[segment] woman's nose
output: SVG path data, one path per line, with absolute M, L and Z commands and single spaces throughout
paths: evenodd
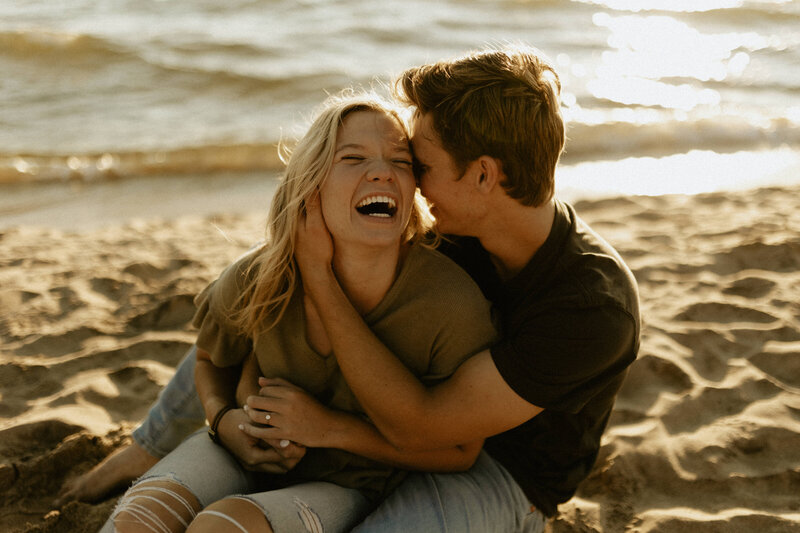
M 383 180 L 392 181 L 394 178 L 394 171 L 391 162 L 380 160 L 377 161 L 371 166 L 367 177 L 369 181 L 376 181 Z

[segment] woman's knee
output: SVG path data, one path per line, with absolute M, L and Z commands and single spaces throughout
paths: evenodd
M 239 497 L 230 497 L 218 501 L 210 505 L 200 512 L 188 528 L 187 533 L 215 533 L 221 531 L 227 531 L 243 533 L 274 533 L 261 508 L 253 502 L 245 498 Z
M 184 532 L 197 514 L 201 507 L 195 496 L 185 487 L 175 481 L 164 479 L 153 479 L 137 483 L 123 495 L 112 517 L 115 529 L 119 533 L 136 533 L 140 532 L 177 533 Z

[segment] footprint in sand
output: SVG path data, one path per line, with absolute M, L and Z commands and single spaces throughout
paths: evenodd
M 123 280 L 106 277 L 97 277 L 91 279 L 89 283 L 91 289 L 111 300 L 116 301 L 123 301 L 130 295 L 131 291 L 135 288 L 135 284 Z
M 772 341 L 768 341 L 763 350 L 763 351 L 749 358 L 749 362 L 762 371 L 772 376 L 782 382 L 794 387 L 800 387 L 800 343 L 796 342 L 792 343 L 783 343 Z
M 622 388 L 618 394 L 617 407 L 626 410 L 636 410 L 644 413 L 654 404 L 662 393 L 679 393 L 691 390 L 693 385 L 691 377 L 678 366 L 667 359 L 656 355 L 647 354 L 639 357 L 631 366 Z
M 684 331 L 671 331 L 667 333 L 670 337 L 691 351 L 691 358 L 686 359 L 703 378 L 713 381 L 719 381 L 725 378 L 729 370 L 729 360 L 736 358 L 745 358 L 753 353 L 753 348 L 745 344 L 736 342 L 730 335 L 707 328 L 691 328 Z
M 66 332 L 62 334 L 46 335 L 39 336 L 25 343 L 15 351 L 19 355 L 46 355 L 74 353 L 82 349 L 84 343 L 87 339 L 104 334 L 97 329 L 92 327 L 83 326 Z
M 47 396 L 56 393 L 62 389 L 63 385 L 53 373 L 49 367 L 38 365 L 28 365 L 12 362 L 0 364 L 0 395 L 3 400 L 0 404 L 0 415 L 4 418 L 13 418 L 26 411 L 30 408 L 29 402 L 43 396 Z
M 188 294 L 179 294 L 170 297 L 143 313 L 136 316 L 130 320 L 128 326 L 136 330 L 157 330 L 181 328 L 188 324 L 192 318 L 196 309 L 194 303 L 194 295 Z
M 761 270 L 775 272 L 794 272 L 800 269 L 800 240 L 796 239 L 777 243 L 767 243 L 759 241 L 738 246 L 729 251 L 715 255 L 715 264 L 710 267 L 716 273 L 726 275 L 733 274 L 745 270 Z
M 776 285 L 775 281 L 761 277 L 749 276 L 735 281 L 721 291 L 725 294 L 734 295 L 752 299 L 764 297 L 770 293 Z
M 102 381 L 109 380 L 114 386 L 110 388 L 101 383 L 97 386 L 92 386 L 92 382 L 87 382 L 87 387 L 82 390 L 80 394 L 82 400 L 99 405 L 107 412 L 113 421 L 122 422 L 141 419 L 145 416 L 152 402 L 157 396 L 168 378 L 156 369 L 135 363 L 110 373 Z
M 146 282 L 157 279 L 160 279 L 181 269 L 196 262 L 188 259 L 173 259 L 164 266 L 157 266 L 151 263 L 146 262 L 134 263 L 129 265 L 123 269 L 124 273 L 130 274 Z
M 673 434 L 678 433 L 695 431 L 700 427 L 716 421 L 721 418 L 739 414 L 754 402 L 773 397 L 784 390 L 765 379 L 748 379 L 730 388 L 704 387 L 697 395 L 685 398 L 662 416 L 662 421 L 668 432 Z
M 769 323 L 777 321 L 778 318 L 768 313 L 751 308 L 723 302 L 703 302 L 694 304 L 686 308 L 673 318 L 678 321 L 701 322 L 732 323 L 742 322 L 759 323 Z

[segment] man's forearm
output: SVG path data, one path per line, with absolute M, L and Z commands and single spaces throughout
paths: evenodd
M 325 447 L 335 448 L 403 469 L 436 472 L 453 472 L 467 470 L 473 465 L 482 447 L 482 440 L 467 444 L 432 450 L 416 451 L 401 450 L 394 446 L 371 424 L 352 414 L 336 411 L 336 430 L 329 433 Z
M 409 435 L 407 424 L 398 424 L 394 422 L 416 418 L 427 411 L 426 403 L 429 398 L 428 391 L 418 379 L 383 345 L 365 323 L 342 290 L 332 272 L 317 272 L 316 279 L 306 284 L 331 342 L 340 367 L 349 385 L 360 401 L 369 417 L 378 429 L 393 445 L 403 448 L 410 438 L 418 438 L 417 434 Z

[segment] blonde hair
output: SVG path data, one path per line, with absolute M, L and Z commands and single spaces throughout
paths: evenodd
M 381 113 L 396 120 L 408 139 L 408 127 L 399 108 L 373 93 L 358 92 L 347 90 L 326 100 L 306 133 L 291 150 L 282 145 L 282 153 L 288 155 L 287 167 L 273 197 L 266 229 L 265 243 L 255 252 L 255 257 L 245 273 L 245 285 L 234 305 L 231 318 L 242 334 L 253 337 L 275 326 L 281 319 L 299 283 L 299 274 L 294 258 L 296 234 L 305 203 L 325 182 L 334 158 L 338 129 L 349 114 L 361 111 Z M 417 194 L 403 239 L 410 242 L 419 239 L 432 224 L 423 199 Z
M 395 82 L 395 94 L 398 99 L 417 108 L 417 115 L 431 113 L 433 126 L 444 149 L 451 155 L 463 175 L 467 164 L 481 156 L 488 155 L 500 160 L 507 179 L 502 184 L 508 195 L 529 206 L 541 205 L 553 196 L 555 169 L 565 142 L 565 127 L 560 108 L 559 96 L 561 87 L 556 71 L 537 50 L 526 46 L 510 44 L 504 47 L 471 53 L 451 61 L 443 61 L 406 70 Z

